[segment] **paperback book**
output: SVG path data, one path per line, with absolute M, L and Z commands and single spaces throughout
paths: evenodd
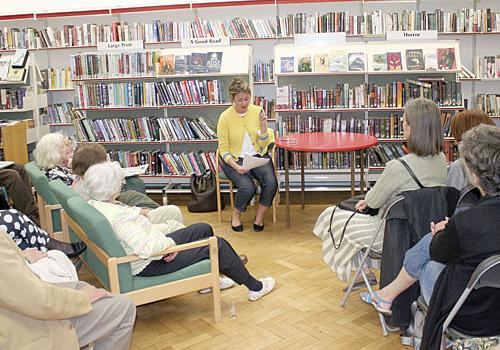
M 496 69 L 495 56 L 485 56 L 483 59 L 483 78 L 490 79 L 496 78 Z
M 298 72 L 312 72 L 312 67 L 311 56 L 310 54 L 306 54 L 304 55 L 300 55 L 298 58 Z
M 207 55 L 207 72 L 213 72 L 218 73 L 221 71 L 221 67 L 223 52 L 208 52 Z
M 24 68 L 26 64 L 28 57 L 29 53 L 27 49 L 17 49 L 15 52 L 14 56 L 11 61 L 11 67 L 16 68 Z
M 163 55 L 159 56 L 158 60 L 159 66 L 159 74 L 162 75 L 171 75 L 175 74 L 175 55 L 173 54 L 166 54 L 168 55 Z
M 23 81 L 25 77 L 26 71 L 26 69 L 24 68 L 14 68 L 12 66 L 9 70 L 7 78 L 8 81 L 19 82 Z
M 349 53 L 348 56 L 349 71 L 364 71 L 365 69 L 365 55 L 363 52 L 357 53 L 358 52 L 354 53 Z
M 329 59 L 329 70 L 330 72 L 334 72 L 347 71 L 347 52 L 343 50 L 335 50 L 330 52 Z
M 436 52 L 431 52 L 433 53 L 426 53 L 424 57 L 424 62 L 426 71 L 427 70 L 437 70 L 438 68 L 437 56 Z
M 328 72 L 329 70 L 329 63 L 328 54 L 324 53 L 320 53 L 322 54 L 315 54 L 314 57 L 314 72 Z
M 438 68 L 440 70 L 455 70 L 456 68 L 456 64 L 455 49 L 453 48 L 438 48 L 437 50 Z
M 187 74 L 189 71 L 189 66 L 188 61 L 189 63 L 191 55 L 175 55 L 175 74 Z
M 207 54 L 205 53 L 192 53 L 191 56 L 191 64 L 190 69 L 191 67 L 191 73 L 197 74 L 200 73 L 206 73 L 207 71 Z
M 0 80 L 7 80 L 8 75 L 10 67 L 10 58 L 6 58 L 0 57 Z
M 387 54 L 383 53 L 385 54 L 373 54 L 373 70 L 376 71 L 387 71 Z
M 425 70 L 425 64 L 424 60 L 423 51 L 422 49 L 407 49 L 406 52 L 406 66 L 407 70 L 411 71 L 412 70 Z
M 280 58 L 280 72 L 283 73 L 293 73 L 294 71 L 294 56 L 286 56 Z
M 388 52 L 387 55 L 387 65 L 388 71 L 398 71 L 402 70 L 402 65 L 401 52 Z

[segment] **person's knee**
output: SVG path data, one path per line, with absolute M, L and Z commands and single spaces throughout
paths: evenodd
M 20 187 L 22 180 L 22 179 L 20 175 L 17 171 L 9 169 L 4 169 L 4 174 L 3 178 L 2 185 L 9 186 L 15 185 L 15 186 L 19 185 Z
M 248 181 L 240 182 L 242 183 L 238 184 L 238 193 L 241 194 L 254 195 L 256 191 L 256 187 L 253 181 L 249 180 Z
M 210 237 L 214 235 L 213 232 L 212 226 L 206 223 L 197 223 L 190 226 L 195 229 L 195 230 L 202 233 L 202 236 L 206 237 Z

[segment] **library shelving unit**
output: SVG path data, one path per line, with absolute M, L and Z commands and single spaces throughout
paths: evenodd
M 41 124 L 42 110 L 47 107 L 47 96 L 41 87 L 41 76 L 34 56 L 29 54 L 27 60 L 23 68 L 25 71 L 23 79 L 19 81 L 0 81 L 0 90 L 2 94 L 2 101 L 4 102 L 9 93 L 18 95 L 14 100 L 16 105 L 2 105 L 0 112 L 0 119 L 13 121 L 10 123 L 5 123 L 1 131 L 1 145 L 5 159 L 13 161 L 22 164 L 26 163 L 28 160 L 29 145 L 35 142 L 49 130 Z
M 135 166 L 145 163 L 150 165 L 151 175 L 142 176 L 149 187 L 163 186 L 169 184 L 188 185 L 190 173 L 184 172 L 173 174 L 158 165 L 163 162 L 158 156 L 162 154 L 176 154 L 201 151 L 214 153 L 217 146 L 217 139 L 214 134 L 207 139 L 199 139 L 189 135 L 189 125 L 195 119 L 204 121 L 215 132 L 219 115 L 232 104 L 227 89 L 234 78 L 241 77 L 252 85 L 251 47 L 247 45 L 240 46 L 219 46 L 166 49 L 152 51 L 148 50 L 143 51 L 142 55 L 154 55 L 150 62 L 154 65 L 141 72 L 134 71 L 127 74 L 118 74 L 108 71 L 94 71 L 85 77 L 79 76 L 78 56 L 85 57 L 85 53 L 72 56 L 75 91 L 76 109 L 83 118 L 75 121 L 79 141 L 88 142 L 98 142 L 104 145 L 115 159 L 120 160 L 123 166 Z M 211 66 L 210 55 L 218 57 L 219 65 Z M 208 57 L 201 64 L 193 65 L 200 55 Z M 97 53 L 103 58 L 107 53 Z M 191 69 L 185 63 L 191 61 Z M 161 168 L 161 172 L 152 171 Z M 205 69 L 211 70 L 203 73 Z
M 374 182 L 384 167 L 375 160 L 380 151 L 385 153 L 379 158 L 380 163 L 402 155 L 402 114 L 405 102 L 411 98 L 424 97 L 433 99 L 443 113 L 451 113 L 463 109 L 460 84 L 457 80 L 460 64 L 460 46 L 457 40 L 442 40 L 438 41 L 400 41 L 349 43 L 321 46 L 275 45 L 276 109 L 276 130 L 279 135 L 285 136 L 290 132 L 336 131 L 367 133 L 379 137 L 380 149 L 367 154 L 365 167 L 371 171 L 366 178 Z M 349 154 L 331 154 L 308 154 L 306 158 L 307 182 L 314 187 L 324 188 L 329 186 L 345 188 L 350 178 Z M 299 169 L 299 160 L 289 156 L 291 168 Z M 278 169 L 283 169 L 283 150 L 279 151 Z M 299 182 L 299 175 L 292 172 L 291 183 Z M 358 170 L 355 179 L 359 184 L 360 175 Z

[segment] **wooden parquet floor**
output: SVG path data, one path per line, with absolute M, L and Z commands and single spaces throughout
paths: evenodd
M 265 231 L 258 233 L 253 232 L 251 225 L 255 209 L 250 207 L 244 217 L 245 231 L 241 233 L 232 233 L 229 222 L 230 210 L 226 208 L 223 223 L 218 222 L 216 213 L 200 214 L 189 213 L 183 207 L 186 223 L 207 222 L 214 226 L 214 232 L 230 241 L 237 252 L 247 254 L 249 258 L 247 267 L 255 277 L 272 276 L 277 280 L 277 287 L 273 292 L 256 302 L 247 302 L 247 290 L 243 285 L 222 291 L 222 322 L 214 324 L 211 296 L 193 293 L 138 307 L 136 324 L 131 349 L 144 350 L 170 349 L 175 350 L 187 349 L 192 350 L 218 349 L 257 350 L 299 349 L 304 350 L 334 349 L 403 349 L 395 332 L 383 338 L 377 315 L 372 308 L 361 301 L 356 293 L 351 296 L 346 307 L 341 309 L 339 303 L 344 285 L 321 261 L 321 243 L 312 233 L 314 222 L 325 206 L 306 206 L 305 212 L 298 206 L 292 206 L 292 228 L 286 229 L 284 221 L 284 205 L 278 209 L 278 223 L 272 224 L 269 210 Z M 82 268 L 82 279 L 97 284 L 90 274 Z

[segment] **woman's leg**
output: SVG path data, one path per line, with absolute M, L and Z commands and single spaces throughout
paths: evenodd
M 261 187 L 261 191 L 259 201 L 259 206 L 257 210 L 255 221 L 256 224 L 261 225 L 263 224 L 265 211 L 272 206 L 273 199 L 277 192 L 278 184 L 275 174 L 272 159 L 267 155 L 264 157 L 269 158 L 269 162 L 259 167 L 252 169 L 250 173 L 259 183 Z
M 155 209 L 149 210 L 147 216 L 151 223 L 156 224 L 163 224 L 169 221 L 173 220 L 183 224 L 183 217 L 181 211 L 179 207 L 175 205 L 165 205 L 159 207 Z
M 234 184 L 238 188 L 237 192 L 235 196 L 235 201 L 233 211 L 232 222 L 232 226 L 239 226 L 241 223 L 240 216 L 241 212 L 246 211 L 246 208 L 255 194 L 256 188 L 252 178 L 249 173 L 245 174 L 240 174 L 236 171 L 233 168 L 223 161 L 221 161 L 222 166 L 223 170 L 226 175 Z M 241 159 L 237 162 L 241 165 L 242 161 Z

